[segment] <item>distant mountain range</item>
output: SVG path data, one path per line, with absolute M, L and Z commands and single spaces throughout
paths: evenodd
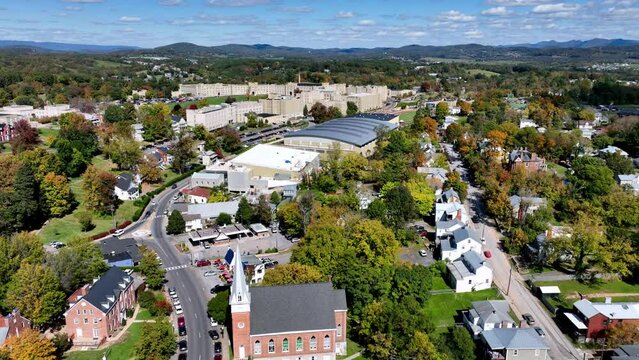
M 65 52 L 86 53 L 101 54 L 122 51 L 128 51 L 141 49 L 142 48 L 131 46 L 103 45 L 71 44 L 69 43 L 45 42 L 25 41 L 7 40 L 0 40 L 0 48 L 10 48 L 25 49 L 40 52 Z
M 639 41 L 620 39 L 593 39 L 584 41 L 578 40 L 564 42 L 548 41 L 530 44 L 522 44 L 503 46 L 488 46 L 477 44 L 438 46 L 411 45 L 394 48 L 390 47 L 366 48 L 339 48 L 317 49 L 297 47 L 277 46 L 266 44 L 245 45 L 241 44 L 231 44 L 216 46 L 202 46 L 186 42 L 176 43 L 151 49 L 146 49 L 128 46 L 89 45 L 22 41 L 0 41 L 0 49 L 4 48 L 40 52 L 67 52 L 101 54 L 118 52 L 125 54 L 139 54 L 161 56 L 194 56 L 246 57 L 269 58 L 389 58 L 393 57 L 410 59 L 431 58 L 457 59 L 478 61 L 501 60 L 526 61 L 551 61 L 555 62 L 568 61 L 616 61 L 626 59 L 639 60 Z

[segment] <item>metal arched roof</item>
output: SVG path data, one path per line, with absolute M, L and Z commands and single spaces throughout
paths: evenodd
M 396 129 L 399 125 L 371 118 L 355 117 L 347 117 L 332 120 L 304 129 L 284 135 L 285 138 L 308 137 L 320 138 L 337 141 L 360 147 L 362 147 L 377 139 L 377 129 L 382 128 L 387 131 Z

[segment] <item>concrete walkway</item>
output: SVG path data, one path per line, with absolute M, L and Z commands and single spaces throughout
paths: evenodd
M 342 360 L 352 360 L 360 356 L 361 356 L 361 352 L 358 352 L 354 354 Z

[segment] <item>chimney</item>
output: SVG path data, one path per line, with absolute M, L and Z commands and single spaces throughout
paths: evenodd
M 612 298 L 610 297 L 605 297 L 604 303 L 607 304 L 612 304 Z

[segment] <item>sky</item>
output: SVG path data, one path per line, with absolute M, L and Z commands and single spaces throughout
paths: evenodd
M 189 42 L 205 46 L 235 43 L 322 48 L 375 47 L 396 47 L 413 44 L 428 45 L 446 45 L 476 43 L 488 45 L 501 45 L 527 43 L 549 40 L 565 41 L 574 39 L 583 40 L 597 37 L 639 39 L 639 0 L 565 0 L 337 0 L 36 0 L 0 0 L 0 39 L 108 45 L 130 45 L 148 48 L 179 42 Z

